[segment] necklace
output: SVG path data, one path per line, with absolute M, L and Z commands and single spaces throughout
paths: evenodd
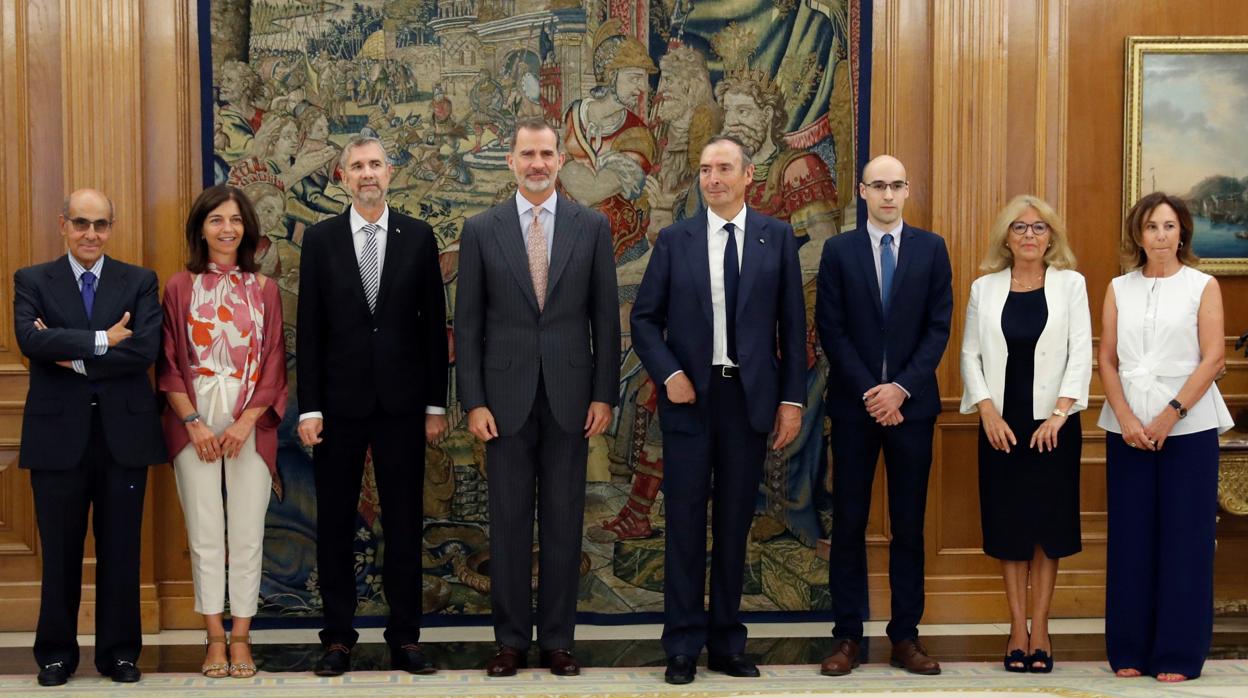
M 1025 283 L 1017 277 L 1012 275 L 1011 276 L 1012 281 L 1023 289 L 1029 291 L 1041 286 L 1044 278 L 1042 273 L 1034 283 L 1030 285 Z

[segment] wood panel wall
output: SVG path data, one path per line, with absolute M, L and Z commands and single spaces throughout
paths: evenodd
M 1067 216 L 1081 271 L 1088 277 L 1096 333 L 1105 286 L 1118 271 L 1115 254 L 1121 215 L 1124 40 L 1132 34 L 1248 34 L 1248 19 L 1239 0 L 1205 0 L 1197 10 L 1183 0 L 875 0 L 871 153 L 891 152 L 905 161 L 913 187 L 905 219 L 945 235 L 952 253 L 956 304 L 953 339 L 939 372 L 946 410 L 938 422 L 928 513 L 928 622 L 989 622 L 1006 618 L 997 565 L 980 553 L 975 457 L 976 423 L 956 413 L 961 388 L 956 361 L 965 303 L 993 216 L 1008 197 L 1029 191 L 1045 197 Z M 151 267 L 166 279 L 182 264 L 180 229 L 198 185 L 199 151 L 195 0 L 17 0 L 0 4 L 0 127 L 7 154 L 0 162 L 0 351 L 0 630 L 33 629 L 38 608 L 39 560 L 28 476 L 15 466 L 27 372 L 12 336 L 11 277 L 17 267 L 54 258 L 63 251 L 55 220 L 65 192 L 86 185 L 103 188 L 116 202 L 118 225 L 109 253 Z M 158 467 L 151 472 L 142 544 L 144 631 L 195 626 L 186 542 L 170 469 Z M 1054 610 L 1058 616 L 1097 616 L 1103 609 L 1105 511 L 1103 437 L 1094 425 L 1099 398 L 1084 419 L 1085 449 L 1082 501 L 1085 551 L 1063 564 Z M 1226 519 L 1219 525 L 1218 596 L 1246 599 L 1248 588 L 1234 584 L 1248 559 L 1248 521 Z M 882 490 L 877 485 L 870 539 L 872 606 L 877 617 L 887 617 L 887 521 Z M 1248 329 L 1248 278 L 1223 278 L 1228 334 Z M 1237 406 L 1248 405 L 1248 361 L 1233 357 L 1221 390 Z M 93 615 L 92 588 L 86 589 L 83 616 Z

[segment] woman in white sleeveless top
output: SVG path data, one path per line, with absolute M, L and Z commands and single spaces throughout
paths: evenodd
M 1108 521 L 1106 604 L 1106 640 L 1109 663 L 1120 677 L 1151 675 L 1162 681 L 1173 682 L 1198 677 L 1212 639 L 1213 565 L 1218 467 L 1218 435 L 1234 424 L 1214 380 L 1224 367 L 1224 328 L 1222 299 L 1217 281 L 1191 266 L 1198 260 L 1191 250 L 1193 220 L 1183 200 L 1158 192 L 1138 200 L 1128 214 L 1123 245 L 1123 265 L 1134 270 L 1113 280 L 1106 294 L 1099 359 L 1106 400 L 1098 425 L 1106 430 Z

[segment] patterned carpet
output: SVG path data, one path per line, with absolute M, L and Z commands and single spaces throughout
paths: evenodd
M 662 669 L 589 669 L 579 678 L 557 678 L 543 671 L 529 670 L 512 679 L 488 679 L 479 671 L 454 670 L 420 677 L 388 672 L 356 672 L 337 679 L 323 679 L 304 673 L 262 673 L 252 680 L 210 680 L 190 674 L 147 674 L 140 684 L 122 686 L 87 674 L 58 689 L 40 689 L 32 676 L 0 676 L 0 695 L 59 696 L 213 696 L 423 696 L 487 698 L 692 698 L 817 696 L 850 693 L 859 698 L 871 698 L 902 694 L 909 698 L 967 696 L 978 698 L 1025 696 L 1041 698 L 1200 696 L 1238 698 L 1248 695 L 1248 660 L 1216 660 L 1207 662 L 1201 679 L 1176 685 L 1164 685 L 1150 678 L 1116 679 L 1103 662 L 1068 662 L 1060 664 L 1052 675 L 1009 675 L 994 665 L 975 662 L 946 662 L 941 677 L 919 677 L 882 665 L 868 665 L 848 676 L 834 679 L 819 676 L 815 666 L 765 666 L 761 679 L 734 679 L 700 669 L 697 680 L 689 686 L 669 686 L 662 681 Z

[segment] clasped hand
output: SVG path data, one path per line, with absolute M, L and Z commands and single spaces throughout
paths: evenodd
M 224 457 L 231 458 L 238 457 L 243 445 L 251 435 L 254 429 L 254 421 L 246 416 L 239 419 L 227 427 L 220 436 L 215 435 L 209 427 L 197 420 L 187 424 L 188 434 L 200 460 L 204 462 L 214 462 Z

